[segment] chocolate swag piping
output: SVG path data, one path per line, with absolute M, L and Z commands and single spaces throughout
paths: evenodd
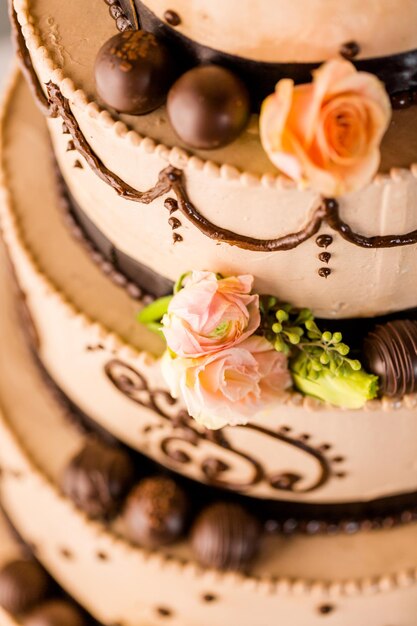
M 61 117 L 72 139 L 75 148 L 84 158 L 94 173 L 107 184 L 122 198 L 139 203 L 148 204 L 172 191 L 177 197 L 179 211 L 202 233 L 213 240 L 248 250 L 262 252 L 274 252 L 294 249 L 318 233 L 322 224 L 326 223 L 346 240 L 354 245 L 365 248 L 386 248 L 413 245 L 417 243 L 417 229 L 405 234 L 368 237 L 354 232 L 348 224 L 342 221 L 339 215 L 339 203 L 331 198 L 326 199 L 317 207 L 313 211 L 304 227 L 297 232 L 270 239 L 259 239 L 239 234 L 216 225 L 202 215 L 190 200 L 187 194 L 183 171 L 172 166 L 168 166 L 161 171 L 154 186 L 147 191 L 139 191 L 129 185 L 105 166 L 101 160 L 94 152 L 84 136 L 72 111 L 68 100 L 57 85 L 50 81 L 46 86 L 47 97 L 44 93 L 34 70 L 15 12 L 12 8 L 12 23 L 19 56 L 25 76 L 44 115 L 51 118 Z

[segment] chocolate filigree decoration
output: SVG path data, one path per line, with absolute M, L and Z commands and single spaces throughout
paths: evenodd
M 224 430 L 218 431 L 210 431 L 199 426 L 167 391 L 159 388 L 151 389 L 144 375 L 136 369 L 118 359 L 112 359 L 105 366 L 105 373 L 114 386 L 127 397 L 138 404 L 152 410 L 164 421 L 168 421 L 173 433 L 167 436 L 162 427 L 159 445 L 160 451 L 166 459 L 182 465 L 197 463 L 202 475 L 207 482 L 217 487 L 243 491 L 249 488 L 264 483 L 274 490 L 301 494 L 316 491 L 337 475 L 332 466 L 335 460 L 328 458 L 329 444 L 315 447 L 309 443 L 310 437 L 304 434 L 299 437 L 292 436 L 288 427 L 276 431 L 254 424 L 235 427 L 252 430 L 256 435 L 274 439 L 310 457 L 317 469 L 313 478 L 296 471 L 291 471 L 287 468 L 269 475 L 261 460 L 233 446 Z M 201 452 L 198 456 L 192 453 L 203 443 L 213 447 L 213 453 L 201 458 Z M 242 462 L 250 471 L 242 473 L 234 472 L 245 478 L 238 479 L 233 476 L 233 472 Z M 144 436 L 148 436 L 159 427 L 147 424 L 143 431 Z M 341 457 L 336 457 L 339 466 Z
M 201 214 L 189 199 L 185 187 L 183 171 L 170 166 L 162 170 L 154 187 L 145 191 L 138 191 L 108 169 L 91 148 L 84 136 L 66 98 L 62 94 L 58 86 L 51 82 L 46 85 L 52 111 L 60 115 L 65 123 L 70 133 L 75 147 L 85 159 L 93 171 L 105 182 L 114 188 L 121 197 L 132 201 L 148 204 L 171 191 L 175 193 L 178 204 L 178 210 L 205 235 L 220 242 L 254 251 L 266 251 L 270 252 L 294 249 L 317 233 L 324 221 L 347 240 L 361 247 L 370 248 L 380 248 L 409 245 L 417 243 L 417 230 L 403 235 L 395 235 L 368 237 L 354 233 L 349 226 L 340 219 L 338 211 L 339 205 L 335 199 L 327 199 L 314 209 L 305 226 L 299 231 L 271 239 L 259 239 L 239 234 L 216 225 Z

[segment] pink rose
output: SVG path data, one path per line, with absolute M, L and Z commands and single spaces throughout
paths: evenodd
M 173 397 L 181 397 L 185 403 L 190 415 L 207 428 L 218 429 L 228 425 L 245 424 L 254 419 L 259 412 L 265 409 L 291 385 L 291 377 L 287 367 L 287 360 L 284 354 L 275 351 L 267 340 L 257 335 L 236 346 L 195 359 L 174 358 L 167 351 L 163 359 L 162 370 Z
M 367 185 L 378 170 L 380 159 L 380 144 L 391 119 L 391 105 L 384 86 L 374 75 L 357 71 L 351 63 L 341 59 L 327 62 L 313 73 L 313 83 L 296 86 L 290 78 L 279 81 L 275 92 L 263 102 L 260 118 L 260 131 L 262 144 L 272 162 L 288 177 L 328 197 L 336 196 L 361 189 Z
M 213 272 L 194 271 L 186 280 L 184 286 L 171 300 L 167 313 L 162 320 L 162 330 L 169 348 L 175 354 L 181 357 L 198 357 L 231 347 L 243 341 L 255 332 L 260 323 L 259 300 L 258 295 L 251 295 L 253 277 L 248 275 L 218 279 Z

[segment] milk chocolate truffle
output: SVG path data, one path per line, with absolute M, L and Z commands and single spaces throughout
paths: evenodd
M 369 333 L 364 342 L 364 359 L 368 370 L 380 377 L 380 390 L 382 394 L 393 397 L 400 397 L 417 391 L 417 321 L 407 320 L 396 320 L 377 327 Z
M 184 492 L 173 480 L 165 477 L 153 477 L 141 481 L 128 498 L 125 513 L 125 520 L 128 533 L 131 539 L 142 546 L 152 549 L 164 545 L 171 544 L 183 534 L 187 515 L 187 501 Z
M 191 540 L 194 553 L 197 559 L 203 566 L 223 570 L 240 570 L 245 568 L 255 556 L 259 548 L 261 529 L 257 520 L 240 505 L 228 503 L 216 503 L 204 509 L 194 523 Z
M 95 64 L 95 77 L 97 90 L 100 96 L 106 104 L 120 112 L 137 115 L 146 114 L 160 106 L 165 100 L 169 89 L 176 77 L 171 55 L 168 47 L 153 34 L 142 30 L 134 30 L 117 34 L 105 43 L 98 53 Z
M 50 584 L 50 579 L 44 570 L 34 561 L 16 560 L 7 564 L 0 572 L 0 606 L 13 615 L 17 615 L 27 611 L 45 598 L 49 590 Z
M 250 102 L 247 88 L 240 79 L 227 69 L 214 65 L 205 65 L 190 70 L 181 76 L 175 83 L 168 94 L 167 109 L 170 121 L 179 138 L 192 148 L 209 150 L 221 147 L 233 141 L 244 129 L 249 119 L 250 109 Z
M 64 600 L 52 600 L 41 605 L 28 614 L 23 621 L 23 626 L 86 626 L 86 621 L 81 612 L 77 607 Z
M 74 457 L 65 470 L 62 479 L 62 488 L 65 494 L 81 509 L 91 518 L 109 518 L 118 512 L 121 502 L 126 495 L 132 484 L 134 477 L 134 468 L 128 455 L 119 449 L 95 441 L 87 443 L 83 449 Z

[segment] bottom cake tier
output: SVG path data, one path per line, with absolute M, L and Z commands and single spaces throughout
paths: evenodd
M 0 346 L 0 502 L 8 518 L 24 541 L 34 549 L 39 561 L 59 584 L 98 621 L 104 625 L 155 626 L 162 624 L 178 626 L 228 626 L 233 623 L 243 626 L 271 626 L 278 623 L 287 626 L 359 626 L 415 626 L 417 603 L 417 524 L 411 523 L 394 528 L 339 534 L 295 535 L 263 534 L 259 557 L 246 573 L 224 572 L 204 568 L 196 562 L 187 537 L 172 546 L 148 550 L 129 541 L 120 516 L 111 522 L 90 519 L 65 496 L 60 486 L 63 469 L 89 438 L 71 422 L 65 408 L 54 396 L 33 359 L 24 337 L 23 323 L 18 314 L 6 257 L 2 248 L 0 254 Z

